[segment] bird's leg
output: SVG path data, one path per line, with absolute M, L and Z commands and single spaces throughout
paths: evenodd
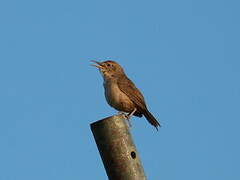
M 138 109 L 134 108 L 134 110 L 127 115 L 126 118 L 128 122 L 130 128 L 131 127 L 132 127 L 130 120 L 130 119 L 136 111 Z
M 128 119 L 129 121 L 132 116 L 133 116 L 137 109 L 135 107 L 134 110 L 128 114 Z

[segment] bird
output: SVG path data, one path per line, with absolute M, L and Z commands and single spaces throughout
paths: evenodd
M 123 68 L 116 62 L 111 60 L 107 60 L 102 62 L 94 61 L 96 60 L 90 60 L 95 64 L 90 64 L 93 66 L 97 67 L 99 70 L 103 78 L 104 91 L 106 100 L 109 105 L 114 108 L 120 112 L 128 113 L 127 117 L 128 121 L 133 115 L 139 117 L 145 116 L 145 117 L 151 125 L 153 125 L 158 131 L 158 127 L 161 127 L 160 123 L 156 120 L 156 119 L 149 111 L 145 102 L 145 101 L 144 97 L 140 91 L 134 84 L 127 76 L 125 73 Z

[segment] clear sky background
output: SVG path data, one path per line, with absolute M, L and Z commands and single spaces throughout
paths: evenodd
M 100 61 L 108 59 L 116 60 L 124 67 L 127 74 L 144 94 L 150 110 L 163 125 L 158 133 L 144 118 L 132 118 L 132 133 L 147 175 L 150 180 L 240 180 L 240 131 L 240 20 L 239 1 L 229 0 L 197 0 L 129 1 L 99 1 L 95 0 L 83 1 L 54 1 L 50 0 L 32 1 L 0 0 L 0 7 L 0 180 L 103 180 L 107 179 L 97 148 L 89 127 L 90 123 L 116 113 L 116 111 L 107 105 L 103 93 L 102 78 L 97 70 L 89 65 L 92 59 Z

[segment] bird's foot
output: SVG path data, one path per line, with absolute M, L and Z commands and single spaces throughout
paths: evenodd
M 127 124 L 130 126 L 128 127 L 132 127 L 130 120 L 131 116 L 128 115 L 130 114 L 127 114 L 121 111 L 120 112 L 119 110 L 118 115 L 122 115 L 127 122 Z
M 118 113 L 116 114 L 126 116 L 126 114 L 122 111 L 118 111 Z

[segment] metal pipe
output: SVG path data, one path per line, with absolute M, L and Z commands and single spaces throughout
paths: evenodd
M 124 116 L 120 114 L 121 115 L 112 116 L 99 121 L 95 122 L 90 125 L 93 134 L 100 154 L 106 171 L 108 176 L 109 180 L 145 180 L 147 179 L 144 173 L 144 169 L 143 168 L 138 154 L 130 133 L 128 125 Z

